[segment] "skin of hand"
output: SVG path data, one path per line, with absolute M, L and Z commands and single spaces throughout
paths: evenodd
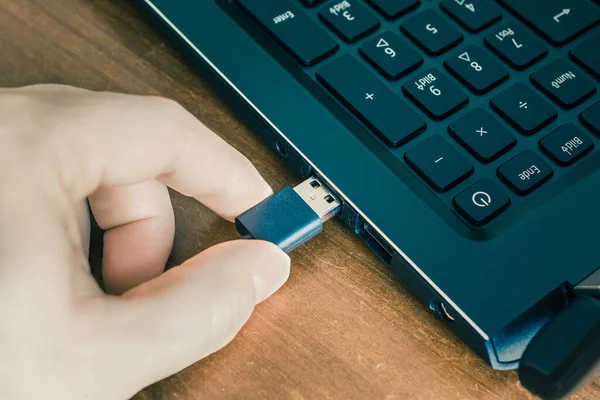
M 218 245 L 163 273 L 174 239 L 174 217 L 167 186 L 196 199 L 229 221 L 273 192 L 250 162 L 176 103 L 160 98 L 91 92 L 59 85 L 39 85 L 15 89 L 0 89 L 0 369 L 0 399 L 127 399 L 148 385 L 177 372 L 227 345 L 248 319 L 255 306 L 279 289 L 289 276 L 290 261 L 287 255 L 268 242 L 239 240 Z M 104 293 L 92 278 L 88 262 L 89 226 L 87 199 L 98 224 L 105 230 L 103 272 L 108 294 Z

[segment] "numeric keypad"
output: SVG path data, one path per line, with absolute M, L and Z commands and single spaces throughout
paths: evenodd
M 472 45 L 467 47 L 462 51 L 456 54 L 445 61 L 446 68 L 474 93 L 481 94 L 487 92 L 500 83 L 508 78 L 509 74 L 495 59 L 479 46 Z

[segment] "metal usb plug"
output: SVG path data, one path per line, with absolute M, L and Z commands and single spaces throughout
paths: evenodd
M 237 230 L 243 238 L 269 241 L 277 245 L 285 252 L 289 252 L 314 237 L 322 231 L 323 223 L 339 213 L 341 209 L 341 202 L 333 192 L 319 179 L 315 177 L 311 177 L 294 188 L 286 187 L 280 190 L 239 216 L 235 222 Z

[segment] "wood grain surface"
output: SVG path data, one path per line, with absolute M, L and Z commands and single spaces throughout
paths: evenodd
M 391 275 L 377 258 L 337 220 L 326 225 L 324 234 L 292 253 L 292 271 L 289 283 L 268 301 L 258 306 L 253 316 L 234 341 L 223 350 L 177 374 L 140 392 L 135 400 L 181 399 L 533 399 L 519 384 L 515 373 L 493 371 L 454 336 Z M 11 87 L 40 83 L 62 83 L 91 89 L 164 96 L 179 101 L 202 121 L 248 157 L 275 189 L 299 181 L 254 134 L 243 125 L 204 80 L 189 67 L 128 1 L 74 0 L 0 0 L 0 86 Z M 177 224 L 177 232 L 171 263 L 178 263 L 216 243 L 237 237 L 233 227 L 193 200 L 172 192 Z M 589 400 L 600 398 L 600 380 L 576 394 L 575 399 Z

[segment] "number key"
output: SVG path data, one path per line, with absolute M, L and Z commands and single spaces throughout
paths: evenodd
M 319 13 L 320 18 L 343 39 L 348 42 L 354 42 L 370 33 L 378 28 L 380 24 L 376 17 L 364 6 L 354 0 L 345 0 L 330 5 L 321 10 Z
M 402 31 L 424 50 L 431 55 L 438 55 L 450 49 L 463 40 L 463 37 L 458 30 L 440 15 L 432 10 L 427 10 L 406 21 L 401 27 Z
M 422 57 L 406 43 L 396 34 L 392 32 L 384 32 L 360 47 L 360 53 L 366 59 L 387 78 L 391 80 L 395 80 L 421 65 L 423 61 Z
M 473 32 L 477 32 L 492 24 L 501 18 L 502 14 L 499 8 L 489 0 L 442 0 L 440 7 L 467 29 Z
M 430 69 L 415 77 L 415 80 L 410 80 L 403 86 L 403 90 L 407 96 L 411 98 L 415 103 L 433 118 L 439 120 L 444 118 L 468 103 L 468 97 L 447 78 L 435 69 Z
M 514 68 L 521 70 L 535 63 L 546 55 L 548 51 L 540 41 L 520 24 L 514 23 L 510 23 L 497 30 L 485 38 L 485 44 L 493 50 L 497 55 Z
M 478 94 L 485 93 L 503 81 L 508 78 L 509 74 L 498 62 L 479 46 L 471 45 L 466 48 L 462 51 L 445 61 L 446 68 L 471 90 Z

